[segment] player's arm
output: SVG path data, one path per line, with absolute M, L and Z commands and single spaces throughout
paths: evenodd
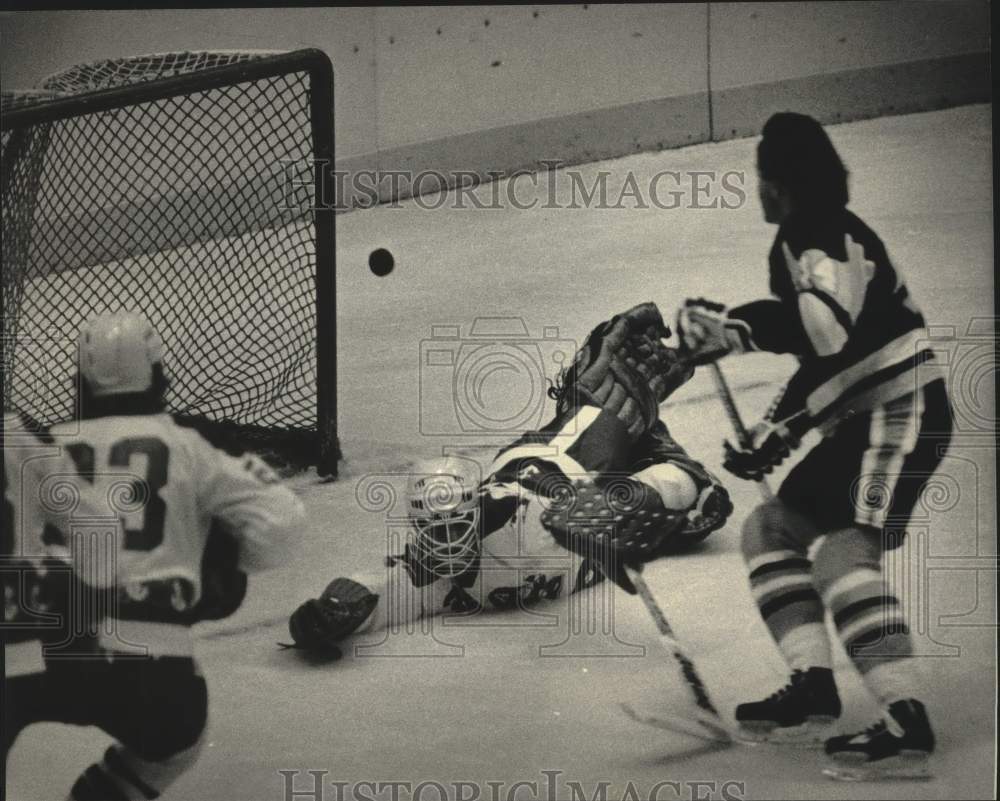
M 869 285 L 875 275 L 875 263 L 866 259 L 863 246 L 854 242 L 850 235 L 845 235 L 844 248 L 845 258 L 844 262 L 818 248 L 806 248 L 796 257 L 787 242 L 782 242 L 782 254 L 797 294 L 798 312 L 802 328 L 806 333 L 809 352 L 819 357 L 834 356 L 842 351 L 864 306 Z
M 844 260 L 815 247 L 805 248 L 797 257 L 786 241 L 781 244 L 782 256 L 796 292 L 798 321 L 805 340 L 805 354 L 812 358 L 805 359 L 763 421 L 751 429 L 748 443 L 725 442 L 724 467 L 738 477 L 750 480 L 759 480 L 772 471 L 799 445 L 804 434 L 822 422 L 806 409 L 806 396 L 820 381 L 826 363 L 842 352 L 851 336 L 856 322 L 863 309 L 876 272 L 874 262 L 865 258 L 865 249 L 848 235 L 844 237 Z
M 199 438 L 200 457 L 197 462 L 203 474 L 194 478 L 201 489 L 200 503 L 206 516 L 220 520 L 238 540 L 240 566 L 251 571 L 279 565 L 287 553 L 285 542 L 299 531 L 306 520 L 303 504 L 263 460 L 252 454 L 234 457 L 214 448 Z

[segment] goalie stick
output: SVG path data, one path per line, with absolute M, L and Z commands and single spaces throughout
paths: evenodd
M 647 610 L 655 622 L 665 645 L 681 669 L 681 673 L 694 698 L 697 710 L 693 716 L 650 714 L 641 714 L 630 705 L 624 702 L 619 705 L 629 717 L 638 722 L 658 728 L 674 731 L 725 744 L 731 743 L 732 739 L 709 695 L 707 690 L 692 661 L 680 644 L 663 612 L 644 579 L 640 570 L 626 565 L 625 572 L 635 587 Z

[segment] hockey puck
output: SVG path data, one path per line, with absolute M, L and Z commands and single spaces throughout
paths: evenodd
M 372 273 L 380 278 L 389 275 L 393 270 L 395 265 L 394 258 L 390 251 L 384 248 L 377 248 L 370 253 L 368 260 L 369 267 Z

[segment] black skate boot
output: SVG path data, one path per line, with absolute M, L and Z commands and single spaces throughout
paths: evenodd
M 841 705 L 831 669 L 811 668 L 807 671 L 795 670 L 788 685 L 762 701 L 738 705 L 735 715 L 741 740 L 752 743 L 767 742 L 794 744 L 806 746 L 819 746 L 829 732 L 827 727 L 841 715 Z
M 892 703 L 887 717 L 860 733 L 830 738 L 825 745 L 825 751 L 831 762 L 823 772 L 832 778 L 851 781 L 864 781 L 891 778 L 929 778 L 928 763 L 935 746 L 935 739 L 922 702 L 910 699 Z

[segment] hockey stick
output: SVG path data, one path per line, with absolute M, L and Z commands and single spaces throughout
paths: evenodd
M 635 721 L 659 728 L 683 733 L 721 743 L 732 743 L 732 737 L 724 726 L 720 715 L 709 697 L 708 692 L 692 661 L 684 651 L 663 612 L 644 579 L 640 569 L 625 565 L 624 570 L 635 587 L 647 610 L 656 624 L 664 643 L 679 666 L 683 677 L 694 697 L 698 710 L 693 717 L 666 715 L 642 715 L 626 702 L 620 704 L 625 713 Z
M 698 710 L 693 717 L 666 715 L 642 715 L 625 702 L 620 705 L 627 715 L 638 722 L 664 729 L 680 732 L 722 743 L 732 743 L 732 737 L 724 726 L 720 715 L 709 697 L 708 692 L 691 659 L 687 656 L 660 607 L 639 570 L 626 565 L 625 572 L 635 587 L 647 610 L 656 624 L 665 644 L 680 667 L 683 676 L 694 697 Z M 710 366 L 717 392 L 740 444 L 745 447 L 750 444 L 750 435 L 743 422 L 725 377 L 717 363 L 713 362 Z M 764 500 L 770 500 L 775 496 L 765 478 L 756 482 Z
M 749 447 L 751 443 L 749 433 L 743 422 L 727 381 L 718 363 L 713 361 L 710 365 L 711 372 L 718 395 L 737 437 L 739 444 L 744 447 Z M 762 477 L 756 482 L 760 491 L 762 498 L 766 501 L 773 499 L 774 495 L 766 479 Z

